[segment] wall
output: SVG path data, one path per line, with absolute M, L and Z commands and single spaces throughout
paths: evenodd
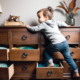
M 0 3 L 2 7 L 3 12 L 0 16 L 0 26 L 4 25 L 4 21 L 5 21 L 9 18 L 10 14 L 17 15 L 15 16 L 20 16 L 21 21 L 25 22 L 24 23 L 24 25 L 29 24 L 30 25 L 34 25 L 39 24 L 38 21 L 37 14 L 36 16 L 37 11 L 43 8 L 45 8 L 49 6 L 51 6 L 54 10 L 56 7 L 56 6 L 60 5 L 60 1 L 62 0 L 0 0 Z M 65 21 L 66 21 L 66 15 L 64 14 L 60 11 L 56 11 L 58 10 L 54 11 L 54 17 L 56 20 Z M 74 17 L 76 22 L 75 23 L 76 26 L 79 26 L 80 24 L 80 11 L 79 9 Z M 78 8 L 79 6 L 80 8 L 80 0 L 77 0 L 76 4 Z M 72 0 L 65 0 L 67 4 L 68 6 L 69 4 Z

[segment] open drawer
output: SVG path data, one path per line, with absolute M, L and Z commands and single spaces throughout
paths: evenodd
M 59 63 L 60 67 L 38 67 L 38 63 L 37 62 L 36 71 L 36 79 L 61 79 L 63 76 L 63 67 L 61 63 L 62 62 Z
M 73 59 L 80 59 L 80 48 L 70 48 L 70 54 Z M 52 56 L 54 60 L 55 59 L 64 59 L 64 55 L 63 57 L 62 53 L 58 52 L 54 52 Z M 41 58 L 43 58 L 43 52 L 45 48 L 42 47 L 41 50 Z
M 70 53 L 73 59 L 80 59 L 80 48 L 70 48 Z M 63 55 L 59 52 L 55 52 L 57 53 L 53 53 L 53 58 L 58 59 L 64 59 Z
M 5 29 L 1 30 L 0 28 L 0 44 L 8 44 L 9 42 L 9 40 L 8 37 L 9 39 L 8 30 L 6 31 Z
M 5 79 L 10 80 L 14 73 L 14 64 L 12 64 L 8 67 L 0 67 L 0 79 Z
M 9 49 L 0 49 L 0 61 L 8 61 L 9 59 Z
M 39 61 L 40 59 L 40 49 L 39 48 L 37 49 L 21 49 L 23 50 L 17 49 L 11 49 L 10 52 L 10 61 Z

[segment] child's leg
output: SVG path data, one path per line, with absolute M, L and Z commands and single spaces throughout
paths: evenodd
M 46 58 L 46 59 L 49 63 L 50 64 L 46 67 L 50 67 L 54 66 L 53 60 L 51 54 L 48 53 L 46 49 L 44 50 L 44 54 Z
M 64 49 L 60 51 L 63 55 L 66 61 L 70 66 L 73 71 L 74 71 L 74 75 L 75 77 L 79 77 L 78 69 L 75 63 L 70 54 L 69 47 L 70 46 L 66 43 L 64 43 Z
M 49 63 L 50 64 L 46 67 L 53 67 L 54 65 L 52 57 L 52 53 L 59 51 L 57 49 L 53 49 L 52 46 L 54 44 L 51 44 L 47 46 L 44 51 L 44 56 L 45 54 L 46 59 Z
M 53 62 L 49 63 L 50 64 L 46 67 L 53 67 L 54 65 L 54 63 Z
M 73 76 L 74 77 L 80 77 L 79 73 L 77 72 L 75 72 Z

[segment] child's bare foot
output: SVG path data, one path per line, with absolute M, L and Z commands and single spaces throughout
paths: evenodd
M 73 76 L 74 77 L 79 77 L 80 76 L 78 72 L 77 73 L 75 72 Z
M 51 63 L 46 67 L 53 67 L 54 66 L 53 62 Z

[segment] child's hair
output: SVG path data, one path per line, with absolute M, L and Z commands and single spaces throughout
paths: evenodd
M 53 15 L 53 11 L 54 11 L 52 7 L 49 6 L 48 8 L 44 8 L 38 11 L 37 14 L 42 11 L 43 11 L 43 16 L 48 16 L 50 20 L 51 18 L 52 20 Z

